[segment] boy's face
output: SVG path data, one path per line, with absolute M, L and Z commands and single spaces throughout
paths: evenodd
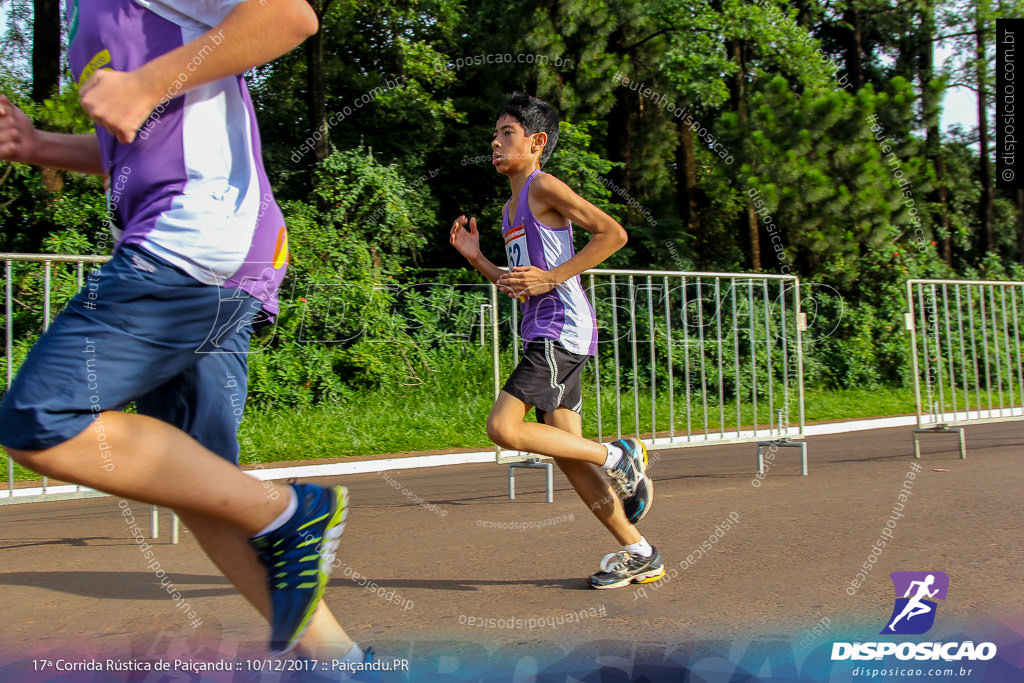
M 539 167 L 539 159 L 546 137 L 545 133 L 536 133 L 532 135 L 526 135 L 525 128 L 511 115 L 506 114 L 498 119 L 496 125 L 492 141 L 492 163 L 498 172 L 508 175 L 527 168 L 531 169 Z

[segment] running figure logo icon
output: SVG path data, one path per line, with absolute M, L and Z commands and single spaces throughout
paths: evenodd
M 933 598 L 945 601 L 949 584 L 949 577 L 943 572 L 936 571 L 918 572 L 893 572 L 890 576 L 894 585 L 896 597 L 893 611 L 886 626 L 880 634 L 924 634 L 934 625 L 937 603 Z

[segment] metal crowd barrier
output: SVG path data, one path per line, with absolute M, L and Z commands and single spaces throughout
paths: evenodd
M 595 311 L 599 327 L 598 359 L 589 364 L 584 376 L 584 435 L 603 441 L 630 435 L 642 438 L 650 450 L 721 443 L 756 442 L 759 472 L 763 472 L 763 448 L 800 447 L 803 475 L 806 471 L 802 334 L 807 325 L 801 309 L 800 282 L 795 276 L 628 270 L 592 270 L 582 275 L 582 284 Z M 12 382 L 14 365 L 28 347 L 17 340 L 46 329 L 54 313 L 84 282 L 86 264 L 103 264 L 109 257 L 17 254 L 0 254 L 4 262 L 6 386 Z M 490 285 L 490 302 L 480 309 L 480 342 L 484 343 L 489 320 L 494 395 L 520 358 L 518 306 Z M 14 463 L 8 460 L 6 496 L 0 491 L 0 504 L 97 496 L 101 493 L 79 486 L 52 486 L 45 477 L 39 487 L 15 486 Z M 497 450 L 497 462 L 510 464 L 510 497 L 514 497 L 514 470 L 517 466 L 547 469 L 549 501 L 551 497 L 551 464 L 529 454 Z M 177 537 L 177 517 L 172 515 L 172 536 Z M 153 535 L 157 533 L 157 515 L 153 509 Z
M 968 424 L 1023 419 L 1024 415 L 1024 357 L 1021 352 L 1020 320 L 1024 320 L 1024 281 L 980 281 L 911 279 L 907 281 L 907 300 L 906 327 L 910 331 L 911 351 L 917 420 L 913 435 L 915 457 L 920 458 L 920 435 L 925 434 L 955 434 L 959 436 L 960 458 L 967 458 L 964 429 Z
M 763 472 L 762 448 L 800 447 L 805 475 L 806 459 L 802 340 L 807 321 L 801 310 L 800 283 L 796 276 L 600 269 L 584 272 L 581 282 L 597 315 L 599 331 L 598 360 L 589 364 L 584 376 L 584 435 L 603 441 L 630 435 L 642 438 L 649 450 L 721 443 L 758 442 L 758 472 Z M 518 360 L 521 348 L 517 307 L 491 287 L 491 320 L 495 394 Z M 509 464 L 509 494 L 514 499 L 514 467 L 551 467 L 533 454 L 496 449 L 497 462 Z
M 86 264 L 97 266 L 109 260 L 109 256 L 0 253 L 4 266 L 3 270 L 5 363 L 6 387 L 10 388 L 14 375 L 16 327 L 19 336 L 33 332 L 45 332 L 55 314 L 84 284 Z M 0 505 L 96 497 L 108 495 L 80 485 L 51 485 L 48 477 L 43 477 L 39 486 L 16 487 L 14 462 L 7 457 L 7 488 L 0 496 Z M 154 506 L 151 512 L 151 537 L 159 537 L 159 510 Z M 179 523 L 177 516 L 171 512 L 171 543 L 178 543 Z M 16 264 L 42 264 L 42 273 L 37 269 L 16 273 Z M 41 308 L 37 308 L 29 298 L 36 299 L 41 296 Z M 19 309 L 24 315 L 22 320 L 18 320 Z M 15 291 L 15 279 L 19 285 L 17 295 Z M 27 347 L 18 350 L 27 353 Z

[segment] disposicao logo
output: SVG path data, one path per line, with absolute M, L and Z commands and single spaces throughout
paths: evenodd
M 936 600 L 946 600 L 950 578 L 942 571 L 907 571 L 890 573 L 895 591 L 894 608 L 880 635 L 912 635 L 923 634 L 930 630 L 934 623 L 938 604 Z M 986 642 L 976 644 L 972 641 L 958 642 L 854 642 L 833 642 L 831 660 L 880 660 L 893 655 L 900 660 L 986 661 L 995 657 L 997 649 L 994 643 Z
M 879 634 L 925 634 L 933 625 L 936 614 L 937 604 L 932 598 L 945 601 L 949 585 L 949 577 L 943 572 L 938 571 L 920 572 L 903 571 L 890 574 L 896 593 L 895 604 L 888 623 Z

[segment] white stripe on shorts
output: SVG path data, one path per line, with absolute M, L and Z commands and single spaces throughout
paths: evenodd
M 556 403 L 556 409 L 561 406 L 562 398 L 565 389 L 564 384 L 558 383 L 557 365 L 553 353 L 553 349 L 554 341 L 548 338 L 544 338 L 545 348 L 545 355 L 551 372 L 550 377 L 550 383 L 552 388 L 558 389 L 558 399 Z

